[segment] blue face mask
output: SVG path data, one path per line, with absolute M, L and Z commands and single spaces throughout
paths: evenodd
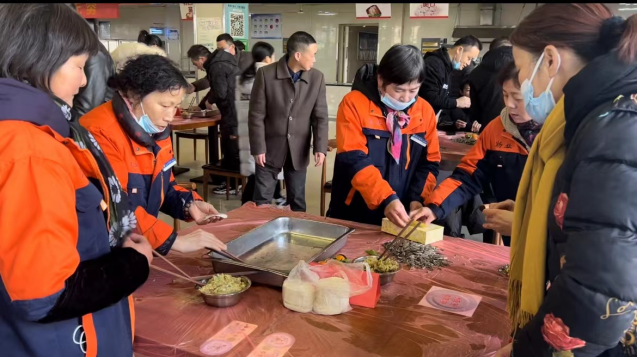
M 453 70 L 460 70 L 461 68 L 461 64 L 459 60 L 452 60 L 452 66 Z M 462 49 L 462 52 L 460 54 L 460 58 L 462 58 L 462 55 L 463 49 L 461 46 L 460 49 Z
M 554 78 L 550 80 L 545 91 L 541 93 L 538 97 L 534 97 L 534 89 L 532 83 L 545 54 L 543 52 L 538 60 L 531 77 L 523 82 L 521 86 L 521 90 L 525 105 L 525 109 L 529 116 L 536 122 L 540 124 L 543 124 L 551 111 L 552 111 L 556 104 L 552 92 L 550 91 Z M 558 71 L 561 64 L 561 58 L 558 53 Z
M 416 100 L 415 96 L 413 99 L 408 102 L 401 102 L 385 94 L 386 95 L 381 95 L 381 102 L 391 109 L 398 111 L 402 111 L 411 106 Z
M 143 106 L 143 105 L 140 101 L 141 108 L 143 113 L 142 117 L 136 122 L 142 127 L 143 130 L 149 134 L 155 134 L 163 132 L 165 128 L 161 129 L 154 125 L 149 117 L 145 112 Z

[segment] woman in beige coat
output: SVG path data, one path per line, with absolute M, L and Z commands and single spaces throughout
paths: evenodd
M 166 57 L 167 55 L 163 48 L 164 44 L 162 40 L 158 36 L 149 34 L 147 30 L 141 30 L 138 38 L 138 42 L 123 43 L 114 50 L 111 54 L 111 56 L 116 66 L 117 73 L 123 68 L 127 61 L 135 58 L 141 55 L 154 54 L 160 55 Z

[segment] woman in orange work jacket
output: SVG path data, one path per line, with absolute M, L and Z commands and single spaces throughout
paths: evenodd
M 136 226 L 126 197 L 117 196 L 120 190 L 108 161 L 71 109 L 74 97 L 86 82 L 84 67 L 88 57 L 98 54 L 99 41 L 85 21 L 71 8 L 63 4 L 0 4 L 0 74 L 0 221 L 0 355 L 7 356 L 64 357 L 127 356 L 133 355 L 134 317 L 131 294 L 147 280 L 153 250 L 144 237 L 130 233 Z
M 424 62 L 421 54 L 415 46 L 395 45 L 382 58 L 379 65 L 366 65 L 358 71 L 350 93 L 345 96 L 339 107 L 337 115 L 337 149 L 332 186 L 332 196 L 327 216 L 336 218 L 380 225 L 383 217 L 402 227 L 410 220 L 405 207 L 412 211 L 421 208 L 435 187 L 440 159 L 439 145 L 436 128 L 436 118 L 431 105 L 417 95 L 424 78 Z
M 207 215 L 218 214 L 216 209 L 193 192 L 176 185 L 172 171 L 175 161 L 173 153 L 169 126 L 188 86 L 187 82 L 173 62 L 161 55 L 142 55 L 126 63 L 121 71 L 109 80 L 109 85 L 116 91 L 112 100 L 96 108 L 81 118 L 81 123 L 95 138 L 113 167 L 118 180 L 127 195 L 141 231 L 158 253 L 166 255 L 171 248 L 184 253 L 206 248 L 225 249 L 225 245 L 212 235 L 195 236 L 189 239 L 178 238 L 172 226 L 158 219 L 159 211 L 177 219 L 205 224 L 220 218 L 207 219 Z

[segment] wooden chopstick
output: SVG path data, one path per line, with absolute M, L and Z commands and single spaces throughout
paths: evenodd
M 173 263 L 170 261 L 165 257 L 154 250 L 152 251 L 154 255 L 160 258 L 172 267 L 179 272 L 184 276 L 189 278 L 190 280 L 190 276 Z
M 411 219 L 392 241 L 390 244 L 378 258 L 378 260 L 381 260 L 389 250 L 400 237 L 414 221 L 414 219 Z
M 413 218 L 398 234 L 391 242 L 385 251 L 378 258 L 378 260 L 381 260 L 389 251 L 394 244 L 395 243 L 400 239 L 408 239 L 411 235 L 413 233 L 419 228 L 422 223 L 422 221 L 418 221 L 418 224 L 410 231 L 408 232 L 406 236 L 402 237 L 400 235 L 407 230 L 407 227 L 411 226 L 414 222 Z
M 206 285 L 202 283 L 190 278 L 190 277 L 183 276 L 172 272 L 159 267 L 151 264 L 149 268 L 159 271 L 177 278 L 184 279 L 195 284 L 201 286 Z
M 239 258 L 230 253 L 226 250 L 218 250 L 210 249 L 208 253 L 213 252 L 217 253 L 227 258 L 228 259 L 236 261 L 245 264 L 245 262 Z

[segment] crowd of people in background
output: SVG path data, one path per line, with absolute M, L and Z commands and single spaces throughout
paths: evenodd
M 583 356 L 635 356 L 637 284 L 632 274 L 637 265 L 637 195 L 633 179 L 637 179 L 637 15 L 623 20 L 602 4 L 544 4 L 523 19 L 509 38 L 494 39 L 479 65 L 474 65 L 484 44 L 474 36 L 461 37 L 453 46 L 422 54 L 414 45 L 393 45 L 376 64 L 363 65 L 356 74 L 352 89 L 342 100 L 336 117 L 336 152 L 329 217 L 379 225 L 384 217 L 402 228 L 412 220 L 440 223 L 457 237 L 462 224 L 499 233 L 512 248 L 508 302 L 513 338 L 495 356 L 548 356 L 566 352 Z M 313 156 L 315 166 L 323 165 L 327 155 L 328 123 L 325 76 L 314 66 L 319 45 L 310 34 L 300 31 L 290 36 L 284 56 L 276 60 L 274 48 L 265 42 L 255 42 L 250 53 L 227 33 L 217 37 L 216 49 L 194 44 L 186 54 L 206 78 L 189 84 L 176 65 L 167 58 L 162 39 L 142 30 L 137 43 L 123 44 L 110 55 L 87 22 L 75 10 L 73 4 L 0 4 L 0 33 L 12 35 L 0 37 L 0 225 L 0 331 L 2 350 L 13 356 L 129 356 L 133 355 L 134 305 L 130 295 L 147 280 L 153 255 L 226 247 L 214 237 L 181 238 L 171 226 L 158 219 L 159 211 L 184 221 L 206 224 L 219 219 L 217 210 L 196 193 L 175 185 L 170 125 L 186 94 L 210 88 L 198 106 L 202 109 L 218 108 L 221 115 L 222 168 L 248 176 L 247 187 L 220 187 L 217 192 L 242 190 L 242 203 L 289 205 L 290 210 L 304 212 L 307 169 Z M 442 179 L 438 130 L 480 133 L 476 143 L 455 170 Z M 484 212 L 476 213 L 481 202 L 490 204 Z M 286 182 L 286 196 L 281 193 L 280 179 Z M 560 336 L 549 330 L 560 324 Z

